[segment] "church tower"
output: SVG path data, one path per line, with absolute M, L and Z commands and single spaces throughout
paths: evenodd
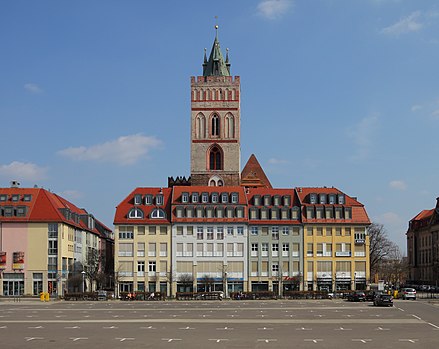
M 227 51 L 225 60 L 222 54 L 218 37 L 218 26 L 216 26 L 216 34 L 211 52 L 208 60 L 205 50 L 202 76 L 191 77 L 191 185 L 220 186 L 231 186 L 240 185 L 240 76 L 231 77 L 230 72 L 230 65 Z

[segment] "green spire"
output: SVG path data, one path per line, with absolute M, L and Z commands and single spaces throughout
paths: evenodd
M 228 57 L 228 49 L 227 52 L 226 60 L 224 60 L 220 47 L 218 36 L 218 27 L 216 24 L 215 28 L 216 30 L 216 34 L 212 49 L 208 60 L 207 61 L 206 50 L 204 55 L 203 72 L 203 76 L 230 76 L 230 65 Z

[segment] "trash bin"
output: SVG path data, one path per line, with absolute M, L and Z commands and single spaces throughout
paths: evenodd
M 39 296 L 40 294 L 40 301 L 43 302 L 45 301 L 45 293 L 44 292 L 40 292 Z
M 50 298 L 50 294 L 47 292 L 45 292 L 44 295 L 44 301 L 49 302 Z

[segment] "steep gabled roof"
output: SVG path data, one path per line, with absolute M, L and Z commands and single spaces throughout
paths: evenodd
M 269 188 L 273 188 L 269 180 L 255 156 L 256 155 L 252 154 L 243 169 L 241 173 L 241 186 L 251 188 L 262 187 Z

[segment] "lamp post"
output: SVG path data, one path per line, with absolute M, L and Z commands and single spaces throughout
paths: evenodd
M 82 293 L 86 292 L 85 291 L 85 276 L 86 272 L 84 270 L 81 272 L 82 276 Z

